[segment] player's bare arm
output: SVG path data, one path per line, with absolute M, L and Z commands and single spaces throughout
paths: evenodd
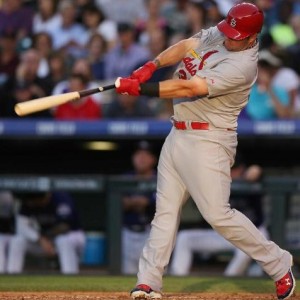
M 187 53 L 199 43 L 199 39 L 193 38 L 188 38 L 190 39 L 185 39 L 171 46 L 158 55 L 154 60 L 154 64 L 155 63 L 157 68 L 173 65 L 177 63 L 183 59 Z
M 144 95 L 163 98 L 167 99 L 200 96 L 204 96 L 208 94 L 208 87 L 205 79 L 198 76 L 194 76 L 191 80 L 176 79 L 172 79 L 159 82 L 151 83 L 140 83 L 137 79 L 125 78 L 117 78 L 115 84 L 117 92 L 121 94 L 128 94 L 134 96 Z
M 132 73 L 129 77 L 130 79 L 134 79 L 139 81 L 139 83 L 143 83 L 149 80 L 152 76 L 155 71 L 160 68 L 176 64 L 183 59 L 187 52 L 188 52 L 193 48 L 199 43 L 199 39 L 193 38 L 189 38 L 191 39 L 186 39 L 179 42 L 173 45 L 162 52 L 153 60 L 149 61 L 139 68 Z
M 174 79 L 163 81 L 159 83 L 159 96 L 166 99 L 177 98 L 187 97 L 204 96 L 208 94 L 208 87 L 205 79 L 198 76 L 195 76 L 190 80 Z

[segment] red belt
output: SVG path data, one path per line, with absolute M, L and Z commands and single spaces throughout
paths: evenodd
M 173 120 L 173 125 L 176 129 L 183 130 L 191 129 L 194 130 L 208 130 L 209 128 L 209 123 L 205 122 L 193 121 L 188 122 L 184 121 L 179 121 Z

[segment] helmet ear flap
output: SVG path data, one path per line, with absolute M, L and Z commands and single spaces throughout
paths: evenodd
M 225 20 L 221 21 L 217 26 L 220 31 L 230 38 L 238 40 L 241 40 L 261 31 L 263 24 L 264 20 L 264 16 L 262 11 L 258 9 L 256 5 L 249 3 L 244 2 L 236 5 L 231 8 L 226 16 Z

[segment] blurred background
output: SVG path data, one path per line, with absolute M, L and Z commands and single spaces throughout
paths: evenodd
M 0 273 L 38 273 L 60 272 L 66 274 L 87 273 L 134 274 L 136 269 L 123 265 L 125 256 L 135 250 L 126 249 L 132 238 L 143 240 L 150 224 L 155 186 L 155 167 L 162 144 L 171 127 L 172 107 L 170 101 L 142 96 L 138 97 L 119 95 L 112 91 L 96 94 L 72 103 L 23 117 L 18 117 L 13 110 L 16 103 L 45 96 L 87 89 L 114 83 L 116 77 L 126 76 L 169 46 L 219 22 L 238 0 L 51 0 L 1 0 L 0 5 L 0 255 Z M 251 92 L 249 103 L 240 115 L 238 128 L 239 142 L 238 149 L 246 166 L 259 166 L 262 176 L 255 180 L 235 177 L 231 194 L 244 198 L 255 195 L 259 198 L 263 216 L 263 223 L 272 239 L 295 254 L 295 263 L 299 266 L 300 248 L 300 0 L 252 0 L 265 14 L 265 23 L 260 37 L 259 68 L 258 78 Z M 208 273 L 221 274 L 234 254 L 232 248 L 212 252 L 194 251 L 188 274 Z M 202 218 L 190 200 L 183 209 L 181 229 L 199 228 Z M 151 80 L 158 81 L 170 78 L 174 70 L 171 66 L 155 72 Z M 238 276 L 265 276 L 250 263 L 249 270 Z M 124 228 L 134 233 L 133 237 L 124 236 Z M 65 252 L 74 254 L 74 260 L 65 259 Z M 131 211 L 128 202 L 131 196 L 135 208 Z M 270 89 L 275 95 L 275 101 L 269 94 Z M 135 157 L 137 150 L 146 152 Z M 20 257 L 18 264 L 12 257 Z M 23 249 L 22 253 L 10 249 Z M 36 244 L 40 249 L 35 249 L 32 244 Z

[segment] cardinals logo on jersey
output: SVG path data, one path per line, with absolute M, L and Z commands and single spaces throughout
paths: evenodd
M 185 67 L 178 70 L 179 78 L 182 79 L 186 79 L 188 78 L 188 74 L 191 76 L 195 76 L 198 70 L 202 70 L 205 64 L 206 64 L 206 60 L 213 54 L 218 52 L 217 50 L 209 51 L 206 53 L 201 57 L 195 50 L 191 50 L 190 53 L 192 57 L 189 56 L 184 58 L 183 59 L 182 61 Z

